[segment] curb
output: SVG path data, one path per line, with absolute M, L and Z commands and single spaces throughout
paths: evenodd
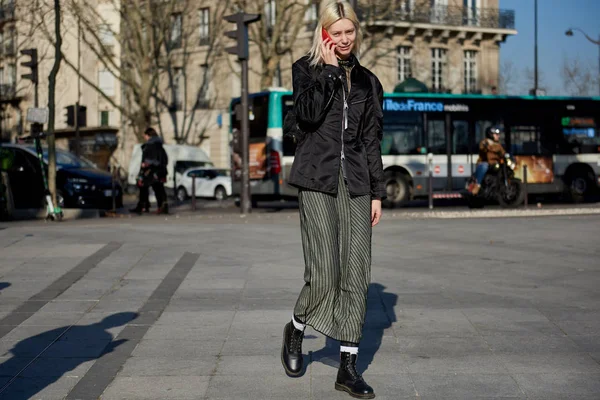
M 531 217 L 560 216 L 595 215 L 600 215 L 600 208 L 596 207 L 594 208 L 555 209 L 538 210 L 540 209 L 524 209 L 502 210 L 478 210 L 456 211 L 432 211 L 401 213 L 393 213 L 386 216 L 397 219 L 460 219 L 483 218 L 508 218 Z

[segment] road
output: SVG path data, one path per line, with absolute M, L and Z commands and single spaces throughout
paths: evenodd
M 282 326 L 288 321 L 302 283 L 303 265 L 297 211 L 277 213 L 257 213 L 244 217 L 231 213 L 211 213 L 203 218 L 183 215 L 69 221 L 58 224 L 37 222 L 0 224 L 0 399 L 287 399 L 350 399 L 334 390 L 338 344 L 309 329 L 304 344 L 307 368 L 303 377 L 291 380 L 284 375 L 279 358 Z M 368 300 L 368 312 L 358 365 L 380 399 L 600 399 L 600 215 L 484 219 L 388 218 L 375 229 L 373 239 L 373 274 Z

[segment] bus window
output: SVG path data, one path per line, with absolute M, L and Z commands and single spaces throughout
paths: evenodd
M 422 121 L 421 113 L 384 111 L 383 137 L 381 145 L 382 155 L 421 154 L 421 150 L 423 146 Z
M 268 124 L 269 100 L 269 95 L 267 94 L 258 95 L 249 97 L 249 139 L 257 139 L 266 138 L 267 134 Z M 238 98 L 232 105 L 232 128 L 241 131 L 241 104 Z
M 542 141 L 542 130 L 537 126 L 532 126 L 517 125 L 511 126 L 510 135 L 510 153 L 517 155 L 535 155 L 548 154 L 549 150 L 546 145 L 548 144 Z
M 453 154 L 469 154 L 469 126 L 468 121 L 453 121 L 452 144 L 452 148 Z
M 427 147 L 429 153 L 438 154 L 447 154 L 446 143 L 445 121 L 441 120 L 428 120 L 428 129 L 427 134 L 428 138 Z

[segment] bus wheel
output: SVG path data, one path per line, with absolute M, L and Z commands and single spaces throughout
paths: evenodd
M 391 171 L 387 171 L 384 176 L 385 180 L 385 185 L 387 196 L 383 203 L 384 206 L 389 208 L 400 207 L 406 204 L 410 198 L 410 186 L 407 178 L 404 174 Z
M 571 177 L 568 183 L 569 192 L 571 200 L 575 203 L 581 203 L 585 201 L 591 193 L 593 188 L 593 175 L 590 173 L 581 173 Z

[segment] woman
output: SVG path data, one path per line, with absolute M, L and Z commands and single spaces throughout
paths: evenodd
M 304 286 L 297 301 L 291 321 L 285 326 L 281 361 L 288 376 L 295 377 L 302 375 L 302 360 L 301 348 L 304 329 L 307 325 L 329 337 L 340 341 L 340 364 L 335 387 L 359 398 L 374 398 L 373 390 L 356 371 L 356 360 L 366 312 L 367 291 L 370 281 L 371 247 L 371 231 L 381 218 L 381 201 L 385 194 L 380 146 L 382 126 L 382 87 L 376 77 L 359 63 L 357 57 L 361 39 L 360 26 L 353 8 L 345 1 L 327 1 L 322 10 L 311 52 L 293 64 L 294 115 L 301 134 L 288 181 L 299 189 L 300 222 L 305 262 Z M 321 29 L 325 29 L 330 38 L 323 39 Z

